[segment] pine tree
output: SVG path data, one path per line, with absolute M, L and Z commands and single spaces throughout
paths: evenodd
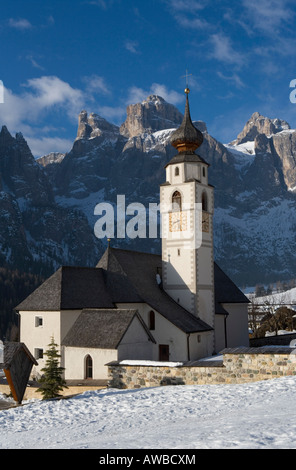
M 64 388 L 68 388 L 65 381 L 62 376 L 63 374 L 64 368 L 59 365 L 60 354 L 58 354 L 57 345 L 52 337 L 49 345 L 49 349 L 43 354 L 47 356 L 45 367 L 40 370 L 44 373 L 39 381 L 41 385 L 37 391 L 43 395 L 43 400 L 55 398 L 60 397 L 60 393 Z

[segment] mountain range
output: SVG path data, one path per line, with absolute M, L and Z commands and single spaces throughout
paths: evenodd
M 70 151 L 66 153 L 51 153 L 36 160 L 21 133 L 13 137 L 4 125 L 0 133 L 0 262 L 2 266 L 34 273 L 50 274 L 61 265 L 95 266 L 108 242 L 94 237 L 94 226 L 98 218 L 94 213 L 95 205 L 101 202 L 116 203 L 117 195 L 125 195 L 126 204 L 137 202 L 146 205 L 159 202 L 159 185 L 165 181 L 164 165 L 177 153 L 170 143 L 170 137 L 174 129 L 181 124 L 183 116 L 177 108 L 159 96 L 151 95 L 141 103 L 128 105 L 126 121 L 120 126 L 114 125 L 98 115 L 84 110 L 79 114 L 77 136 Z M 221 143 L 208 133 L 206 124 L 202 121 L 194 121 L 194 125 L 203 133 L 204 141 L 197 153 L 209 163 L 209 181 L 215 188 L 214 243 L 216 261 L 235 282 L 242 286 L 273 282 L 296 277 L 296 133 L 285 120 L 266 118 L 255 111 L 235 140 L 226 144 Z M 110 242 L 115 246 L 160 253 L 160 239 L 135 239 L 115 239 Z

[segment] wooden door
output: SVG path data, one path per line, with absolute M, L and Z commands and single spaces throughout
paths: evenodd
M 169 345 L 159 345 L 159 361 L 169 361 Z

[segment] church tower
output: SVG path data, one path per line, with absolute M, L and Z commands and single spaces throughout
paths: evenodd
M 160 194 L 162 229 L 162 277 L 164 290 L 179 304 L 214 328 L 214 315 L 215 311 L 214 288 L 213 224 L 214 198 L 213 187 L 208 184 L 208 163 L 194 152 L 203 143 L 203 134 L 194 127 L 190 116 L 189 101 L 188 97 L 189 91 L 188 86 L 185 90 L 186 96 L 186 102 L 184 118 L 180 127 L 174 131 L 171 137 L 171 144 L 179 151 L 166 166 L 166 182 L 160 186 Z

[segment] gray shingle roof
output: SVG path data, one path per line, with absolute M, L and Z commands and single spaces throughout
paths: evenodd
M 148 253 L 117 249 L 109 247 L 99 262 L 97 267 L 102 268 L 108 272 L 112 270 L 127 277 L 129 281 L 133 286 L 142 301 L 148 304 L 176 326 L 186 333 L 208 331 L 212 329 L 210 326 L 182 307 L 171 298 L 158 284 L 156 280 L 156 274 L 161 270 L 162 262 L 160 255 L 156 255 Z
M 16 310 L 34 310 L 39 311 L 43 310 L 48 311 L 53 310 L 72 309 L 95 308 L 112 308 L 114 306 L 105 284 L 104 274 L 102 270 L 93 268 L 69 267 L 62 267 L 48 279 L 28 297 L 16 307 Z
M 103 310 L 95 309 L 84 309 L 62 342 L 62 345 L 70 347 L 83 347 L 107 349 L 116 349 L 121 339 L 136 315 L 145 330 L 151 341 L 156 342 L 136 310 L 132 309 L 128 310 L 120 309 L 107 309 Z

